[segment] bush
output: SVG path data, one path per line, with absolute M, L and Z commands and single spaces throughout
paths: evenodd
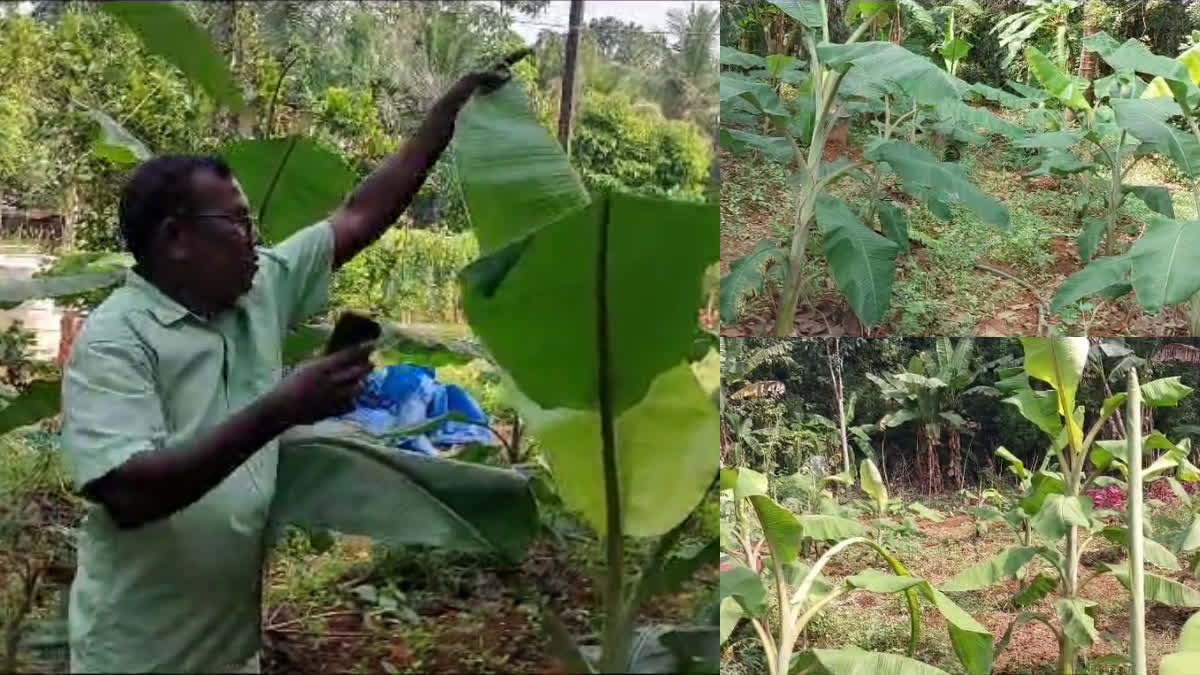
M 589 189 L 629 189 L 637 192 L 682 198 L 702 198 L 706 186 L 711 155 L 710 142 L 693 123 L 665 119 L 651 104 L 635 104 L 625 95 L 588 92 L 582 100 L 572 143 L 572 159 Z
M 332 286 L 333 304 L 358 308 L 397 321 L 457 322 L 461 320 L 457 272 L 477 256 L 478 246 L 472 234 L 451 234 L 429 230 L 393 228 L 378 241 L 344 266 L 335 276 Z

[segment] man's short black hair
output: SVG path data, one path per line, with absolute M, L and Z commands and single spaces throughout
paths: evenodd
M 139 263 L 144 263 L 154 231 L 168 216 L 195 208 L 191 178 L 198 170 L 210 170 L 222 178 L 231 178 L 232 172 L 226 162 L 218 156 L 180 155 L 164 155 L 146 161 L 137 168 L 124 187 L 119 206 L 120 228 L 127 248 Z

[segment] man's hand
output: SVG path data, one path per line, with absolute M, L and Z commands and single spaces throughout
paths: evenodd
M 511 79 L 511 67 L 516 63 L 532 54 L 532 50 L 528 48 L 523 48 L 507 55 L 489 70 L 469 74 L 461 80 L 468 83 L 471 90 L 478 90 L 486 93 L 490 93 L 500 88 Z
M 354 408 L 354 400 L 364 386 L 364 379 L 373 369 L 369 357 L 374 347 L 373 343 L 365 343 L 335 353 L 300 366 L 279 383 L 270 394 L 272 406 L 289 425 L 313 424 L 327 418 L 347 413 Z
M 511 66 L 533 52 L 527 48 L 510 53 L 489 70 L 469 74 L 462 77 L 434 103 L 419 131 L 357 188 L 333 217 L 334 243 L 334 267 L 339 267 L 375 240 L 398 219 L 403 210 L 408 206 L 453 135 L 457 115 L 475 92 L 489 93 L 501 87 L 511 79 Z

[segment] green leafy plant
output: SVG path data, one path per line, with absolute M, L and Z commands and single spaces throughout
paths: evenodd
M 1181 252 L 1195 248 L 1196 221 L 1176 219 L 1168 192 L 1164 188 L 1118 185 L 1117 175 L 1123 178 L 1128 169 L 1116 160 L 1130 152 L 1136 157 L 1154 152 L 1169 156 L 1189 182 L 1195 206 L 1200 209 L 1200 129 L 1195 118 L 1200 99 L 1200 68 L 1200 47 L 1190 49 L 1174 59 L 1153 55 L 1141 42 L 1131 39 L 1121 44 L 1102 31 L 1086 39 L 1085 44 L 1117 72 L 1093 83 L 1097 97 L 1109 94 L 1112 119 L 1103 119 L 1098 108 L 1095 115 L 1106 136 L 1121 139 L 1109 159 L 1113 175 L 1109 198 L 1110 214 L 1126 191 L 1135 194 L 1156 212 L 1143 235 L 1125 252 L 1108 251 L 1065 280 L 1055 297 L 1052 308 L 1062 307 L 1094 293 L 1116 298 L 1132 291 L 1144 310 L 1153 314 L 1168 306 L 1191 300 L 1191 325 L 1194 334 L 1200 327 L 1200 317 L 1194 298 L 1200 290 L 1200 276 Z M 1074 81 L 1064 85 L 1059 77 L 1059 99 L 1075 101 L 1077 108 L 1085 87 Z M 1098 238 L 1099 224 L 1086 229 L 1084 237 L 1093 242 Z M 1182 131 L 1171 122 L 1175 116 L 1181 116 L 1189 131 Z M 1146 85 L 1139 75 L 1150 75 L 1153 79 Z M 1115 86 L 1121 90 L 1121 97 L 1112 97 Z M 1138 142 L 1126 150 L 1125 140 Z
M 590 671 L 643 671 L 666 650 L 676 658 L 676 669 L 717 668 L 714 648 L 717 626 L 676 627 L 634 626 L 637 611 L 656 591 L 649 581 L 658 577 L 677 531 L 715 481 L 717 424 L 714 378 L 698 376 L 697 369 L 717 366 L 716 358 L 690 365 L 705 274 L 718 255 L 716 206 L 615 193 L 588 193 L 557 143 L 538 122 L 520 89 L 508 85 L 493 93 L 475 97 L 462 112 L 454 144 L 467 207 L 481 256 L 460 273 L 464 310 L 471 327 L 503 372 L 514 406 L 542 444 L 556 492 L 605 542 L 603 597 L 605 625 L 598 645 L 579 645 L 560 631 L 554 638 L 568 667 Z M 657 537 L 656 551 L 633 585 L 625 577 L 626 537 Z M 654 272 L 661 281 L 649 287 L 639 281 Z M 668 487 L 660 479 L 666 470 L 674 477 Z
M 1106 565 L 1087 580 L 1079 581 L 1080 557 L 1090 540 L 1098 536 L 1129 549 L 1133 522 L 1140 525 L 1140 509 L 1122 525 L 1106 524 L 1105 517 L 1121 518 L 1121 513 L 1096 509 L 1084 490 L 1104 477 L 1105 472 L 1127 466 L 1120 458 L 1126 441 L 1104 442 L 1096 439 L 1108 418 L 1127 400 L 1127 391 L 1106 399 L 1097 418 L 1085 434 L 1083 429 L 1084 409 L 1076 404 L 1076 395 L 1088 356 L 1087 338 L 1021 338 L 1025 354 L 1024 381 L 1012 382 L 1015 395 L 1006 400 L 1050 437 L 1058 471 L 1042 469 L 1029 476 L 1029 485 L 1019 503 L 1032 531 L 1041 540 L 1026 536 L 1019 545 L 1001 550 L 988 559 L 966 569 L 941 586 L 942 591 L 955 592 L 982 589 L 1014 575 L 1037 557 L 1049 566 L 1050 573 L 1040 572 L 1012 600 L 1020 608 L 1056 592 L 1056 623 L 1050 616 L 1024 611 L 1012 621 L 997 649 L 1006 648 L 1014 627 L 1032 620 L 1044 623 L 1054 632 L 1060 646 L 1059 673 L 1076 673 L 1081 653 L 1098 639 L 1094 618 L 1094 603 L 1080 596 L 1083 588 L 1101 574 L 1111 572 L 1128 588 L 1132 574 L 1128 565 Z M 1200 606 L 1200 593 L 1164 576 L 1145 573 L 1146 598 L 1160 603 Z M 1192 392 L 1175 377 L 1136 386 L 1136 393 L 1149 407 L 1172 406 Z M 1147 536 L 1141 536 L 1147 561 L 1169 571 L 1179 567 L 1171 552 Z M 1147 468 L 1142 477 L 1147 480 L 1183 466 L 1187 456 L 1176 448 Z M 1015 457 L 1004 457 L 1019 476 L 1025 469 Z M 1029 384 L 1029 377 L 1049 384 L 1050 390 L 1035 389 Z M 1129 452 L 1141 451 L 1140 427 Z M 1164 439 L 1152 436 L 1146 444 L 1164 448 Z M 1130 485 L 1127 489 L 1141 491 L 1141 485 Z
M 988 366 L 976 367 L 971 361 L 974 339 L 964 338 L 954 345 L 949 338 L 938 338 L 935 350 L 919 353 L 911 359 L 906 371 L 880 377 L 869 372 L 866 377 L 876 384 L 885 400 L 894 403 L 897 408 L 880 419 L 879 426 L 893 428 L 912 422 L 917 434 L 919 479 L 926 492 L 938 492 L 942 484 L 940 449 L 944 443 L 948 450 L 948 476 L 960 489 L 963 484 L 963 468 L 960 453 L 959 434 L 968 424 L 956 410 L 964 394 L 991 391 L 984 387 L 969 387 Z
M 730 561 L 721 566 L 721 642 L 725 642 L 742 619 L 748 619 L 762 647 L 770 675 L 794 672 L 845 675 L 863 671 L 905 674 L 931 674 L 944 672 L 912 659 L 921 632 L 919 595 L 933 605 L 946 619 L 952 646 L 965 669 L 972 674 L 990 672 L 993 637 L 989 631 L 928 582 L 910 574 L 901 562 L 869 537 L 857 521 L 824 514 L 793 514 L 767 496 L 767 477 L 746 468 L 721 469 L 721 489 L 734 509 L 736 525 L 722 535 Z M 905 593 L 910 622 L 908 656 L 864 651 L 858 648 L 814 649 L 795 653 L 796 642 L 811 620 L 841 596 L 862 590 L 877 593 Z M 822 570 L 837 556 L 851 547 L 869 547 L 891 568 L 893 575 L 867 568 L 835 584 L 821 576 Z M 771 565 L 756 566 L 757 552 L 749 545 L 754 527 L 763 533 Z M 800 552 L 804 544 L 828 546 L 811 566 L 801 559 Z M 871 486 L 871 493 L 886 501 L 886 494 Z M 774 589 L 770 600 L 768 588 Z
M 1026 45 L 1043 27 L 1054 29 L 1053 51 L 1055 62 L 1060 69 L 1067 69 L 1070 58 L 1069 37 L 1069 16 L 1081 3 L 1074 0 L 1024 0 L 1029 10 L 1014 13 L 1007 16 L 997 22 L 992 32 L 998 35 L 1000 45 L 1008 50 L 1002 65 L 1007 68 Z M 1029 62 L 1029 69 L 1036 72 L 1034 64 Z
M 782 337 L 791 333 L 814 223 L 820 229 L 822 252 L 835 283 L 861 321 L 868 326 L 880 323 L 889 307 L 897 254 L 907 246 L 907 221 L 902 210 L 889 203 L 878 204 L 878 187 L 885 173 L 895 173 L 903 190 L 927 204 L 936 216 L 948 220 L 952 203 L 974 210 L 986 222 L 1003 227 L 1009 225 L 1006 208 L 969 184 L 959 166 L 944 163 L 913 143 L 917 115 L 933 115 L 947 127 L 1008 129 L 988 112 L 962 103 L 968 88 L 932 62 L 890 42 L 861 42 L 879 13 L 894 9 L 894 2 L 853 2 L 861 21 L 843 44 L 830 43 L 826 2 L 776 1 L 772 4 L 799 23 L 804 40 L 807 71 L 791 70 L 780 76 L 797 84 L 799 97 L 785 101 L 757 70 L 747 74 L 723 73 L 721 78 L 722 146 L 737 153 L 752 149 L 794 170 L 796 214 L 788 250 L 765 243 L 731 268 L 731 274 L 722 280 L 722 320 L 734 320 L 741 298 L 763 284 L 762 272 L 770 261 L 787 269 L 773 333 Z M 862 160 L 839 159 L 829 163 L 822 158 L 833 128 L 854 111 L 882 113 L 878 135 L 868 140 Z M 873 187 L 874 198 L 861 215 L 827 190 L 845 176 L 859 178 Z M 725 63 L 749 63 L 744 53 L 722 50 Z M 896 137 L 901 129 L 910 130 L 908 141 Z M 879 214 L 882 232 L 876 231 L 875 214 Z M 755 133 L 732 125 L 755 127 Z
M 974 0 L 953 0 L 952 2 L 936 5 L 927 9 L 913 0 L 901 0 L 900 5 L 909 11 L 925 30 L 935 35 L 941 35 L 942 41 L 929 44 L 929 50 L 938 54 L 943 58 L 947 72 L 957 77 L 958 68 L 970 53 L 973 45 L 963 37 L 965 32 L 957 20 L 960 15 L 975 17 L 982 16 L 983 8 Z

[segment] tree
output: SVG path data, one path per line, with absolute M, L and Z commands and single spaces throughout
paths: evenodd
M 606 16 L 589 20 L 586 33 L 595 44 L 601 54 L 608 59 L 639 70 L 651 72 L 661 69 L 670 52 L 665 36 L 660 33 L 647 32 L 642 26 L 633 22 L 626 22 L 612 16 Z
M 879 387 L 884 398 L 897 404 L 898 409 L 880 419 L 879 426 L 893 428 L 909 422 L 914 422 L 918 449 L 917 463 L 920 483 L 926 493 L 940 492 L 943 484 L 940 455 L 940 449 L 944 444 L 947 450 L 946 475 L 961 490 L 966 479 L 961 456 L 960 434 L 968 424 L 957 411 L 966 393 L 991 393 L 994 389 L 987 387 L 968 388 L 989 367 L 972 365 L 973 338 L 961 338 L 955 346 L 949 338 L 938 338 L 932 351 L 922 351 L 911 359 L 905 371 L 880 377 L 868 373 L 867 377 Z
M 690 120 L 715 135 L 716 129 L 712 123 L 716 117 L 718 72 L 713 46 L 719 27 L 719 12 L 711 7 L 692 5 L 688 11 L 672 10 L 668 12 L 668 28 L 674 39 L 671 55 L 667 60 L 667 73 L 658 86 L 658 99 L 665 115 L 670 118 Z
M 1009 66 L 1023 49 L 1026 43 L 1034 37 L 1043 28 L 1054 29 L 1054 38 L 1052 56 L 1060 69 L 1069 70 L 1070 51 L 1069 42 L 1070 15 L 1081 4 L 1076 0 L 1024 0 L 1029 10 L 1011 14 L 997 22 L 993 30 L 999 37 L 1001 46 L 1008 50 L 1003 63 L 1004 67 Z

